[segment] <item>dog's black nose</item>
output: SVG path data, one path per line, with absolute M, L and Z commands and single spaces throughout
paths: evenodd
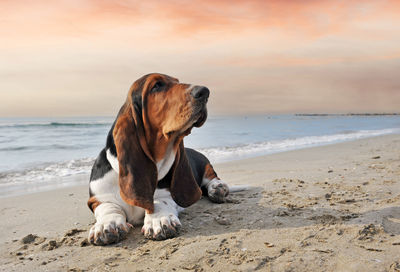
M 209 89 L 203 86 L 196 86 L 192 88 L 191 94 L 194 99 L 199 100 L 203 100 L 203 101 L 208 99 L 210 91 L 209 90 Z

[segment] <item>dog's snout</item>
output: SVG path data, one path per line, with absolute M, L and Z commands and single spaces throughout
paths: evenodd
M 201 100 L 203 101 L 208 99 L 209 95 L 210 92 L 208 88 L 203 86 L 196 86 L 192 88 L 191 94 L 193 98 L 197 100 Z

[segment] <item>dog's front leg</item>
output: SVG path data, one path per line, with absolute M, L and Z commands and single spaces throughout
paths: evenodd
M 154 213 L 148 213 L 146 212 L 143 225 L 142 232 L 146 238 L 150 239 L 161 240 L 171 238 L 177 236 L 181 227 L 181 224 L 178 218 L 178 214 L 183 208 L 178 206 L 172 198 L 170 192 L 166 189 L 156 189 L 154 197 Z
M 126 216 L 121 206 L 115 203 L 102 203 L 98 206 L 96 208 L 94 212 L 96 220 L 96 222 L 90 230 L 88 239 L 90 243 L 97 245 L 105 245 L 117 242 L 125 238 L 131 226 L 126 220 Z

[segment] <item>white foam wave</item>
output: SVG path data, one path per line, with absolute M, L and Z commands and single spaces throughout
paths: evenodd
M 387 134 L 400 133 L 400 128 L 390 128 L 392 129 L 374 130 L 363 130 L 355 132 L 347 132 L 339 134 L 318 136 L 311 136 L 299 138 L 254 143 L 232 147 L 220 147 L 200 149 L 198 150 L 206 155 L 214 163 L 236 160 L 275 153 L 315 146 L 335 143 L 383 135 Z
M 72 160 L 70 161 L 44 165 L 29 169 L 17 171 L 12 171 L 0 173 L 0 196 L 12 190 L 16 187 L 29 186 L 36 186 L 46 185 L 49 183 L 63 182 L 67 178 L 82 174 L 89 174 L 94 160 L 93 158 L 82 158 L 84 159 Z
M 111 121 L 107 121 L 100 120 L 96 121 L 81 121 L 77 122 L 71 121 L 72 122 L 64 121 L 54 121 L 32 122 L 11 122 L 7 123 L 7 122 L 0 123 L 0 128 L 16 128 L 37 127 L 59 127 L 66 126 L 71 127 L 94 126 L 98 126 L 111 125 L 112 123 Z
M 44 188 L 51 188 L 76 184 L 79 176 L 81 177 L 80 182 L 88 182 L 90 172 L 95 158 L 84 158 L 69 161 L 39 166 L 30 169 L 0 173 L 0 197 L 11 195 L 44 190 Z M 366 130 L 354 132 L 346 132 L 339 134 L 319 136 L 311 136 L 299 138 L 253 143 L 239 146 L 229 147 L 221 147 L 197 149 L 204 154 L 214 163 L 230 161 L 297 149 L 346 141 L 369 137 L 395 133 L 400 133 L 400 128 L 393 129 L 373 130 Z

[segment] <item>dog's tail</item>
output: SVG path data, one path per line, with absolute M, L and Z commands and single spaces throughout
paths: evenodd
M 243 191 L 249 190 L 252 187 L 248 185 L 228 185 L 229 189 L 229 193 L 233 193 Z

